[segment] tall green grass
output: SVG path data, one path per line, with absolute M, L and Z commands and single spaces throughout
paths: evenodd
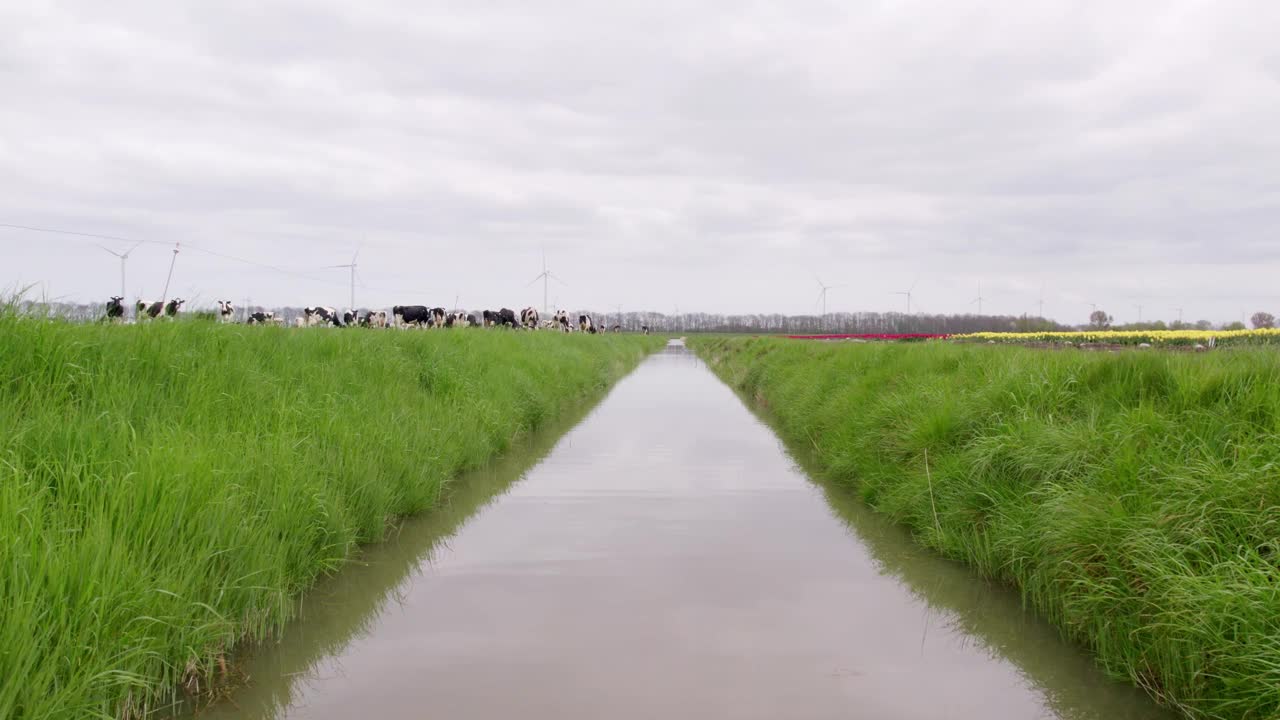
M 595 396 L 661 342 L 652 338 L 473 331 L 434 332 L 296 331 L 184 322 L 122 327 L 27 320 L 0 312 L 0 718 L 67 718 L 140 716 L 183 685 L 193 689 L 218 676 L 224 653 L 238 641 L 268 636 L 294 613 L 298 596 L 322 574 L 337 570 L 358 544 L 378 540 L 396 517 L 433 507 L 454 475 L 484 463 L 570 404 Z
M 1157 699 L 1197 718 L 1274 718 L 1280 715 L 1280 354 L 1270 350 L 1237 350 L 1204 354 L 1051 352 L 1020 348 L 953 345 L 851 345 L 740 338 L 691 341 L 725 380 L 767 405 L 781 434 L 814 447 L 829 476 L 854 488 L 874 507 L 910 527 L 920 541 L 1020 589 L 1024 597 L 1073 639 L 1088 645 L 1107 670 L 1144 688 Z

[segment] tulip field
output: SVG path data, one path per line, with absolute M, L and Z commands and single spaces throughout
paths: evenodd
M 787 335 L 788 339 L 803 340 L 908 342 L 950 340 L 960 342 L 1035 345 L 1041 344 L 1082 346 L 1132 346 L 1149 345 L 1153 347 L 1186 348 L 1211 348 L 1229 346 L 1247 346 L 1280 345 L 1280 328 L 1262 328 L 1250 330 L 1108 330 L 1021 332 L 982 332 L 962 334 L 887 334 L 883 333 L 859 334 Z
M 1147 330 L 1135 331 L 1101 330 L 1097 331 L 1004 333 L 996 332 L 984 332 L 950 336 L 952 340 L 1023 344 L 1036 343 L 1128 345 L 1148 344 L 1153 346 L 1192 347 L 1199 345 L 1206 347 L 1280 344 L 1280 328 L 1263 328 L 1250 330 Z

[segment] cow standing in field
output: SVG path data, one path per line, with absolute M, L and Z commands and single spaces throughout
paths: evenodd
M 468 327 L 480 327 L 481 321 L 480 317 L 476 313 L 471 313 L 466 316 L 466 322 Z
M 568 313 L 563 310 L 558 310 L 554 315 L 554 322 L 560 331 L 566 333 L 572 332 L 572 326 L 570 322 Z
M 341 323 L 336 309 L 329 307 L 318 306 L 320 307 L 310 307 L 304 308 L 304 313 L 306 320 L 305 324 L 309 327 L 313 327 L 325 325 L 331 325 L 335 327 L 341 327 Z
M 386 328 L 388 324 L 388 317 L 386 311 L 370 311 L 359 321 L 363 327 L 376 328 Z
M 428 324 L 431 316 L 431 312 L 426 306 L 418 305 L 410 306 L 394 306 L 392 311 L 395 327 L 417 326 L 422 327 Z
M 433 329 L 444 329 L 447 315 L 446 311 L 442 308 L 431 308 L 429 312 L 429 317 L 427 323 L 427 327 Z
M 484 310 L 484 323 L 486 327 L 499 326 L 504 326 L 514 328 L 518 325 L 517 319 L 514 311 L 507 308 L 503 308 L 497 311 Z
M 122 322 L 124 318 L 124 314 L 123 297 L 116 296 L 112 296 L 106 306 L 106 316 L 108 320 L 115 322 Z
M 620 324 L 616 324 L 612 327 L 611 331 L 614 333 L 621 333 L 622 329 Z
M 580 331 L 585 333 L 596 334 L 597 330 L 595 324 L 590 316 L 585 314 L 580 314 L 578 323 Z
M 539 326 L 539 313 L 534 307 L 527 307 L 521 311 L 520 316 L 521 325 L 530 330 L 536 330 Z
M 251 325 L 268 324 L 274 324 L 276 318 L 274 312 L 256 312 L 249 314 L 247 320 L 247 324 Z
M 357 311 L 353 310 L 350 310 L 343 313 L 342 318 L 342 325 L 345 327 L 355 327 L 357 324 L 359 316 Z
M 135 314 L 138 321 L 158 318 L 163 311 L 165 305 L 159 301 L 146 301 L 140 300 L 136 303 L 135 310 Z
M 470 316 L 463 312 L 454 312 L 448 314 L 445 320 L 445 328 L 463 327 L 467 327 L 471 324 L 469 318 Z
M 146 301 L 139 301 L 136 306 L 137 320 L 161 318 L 162 316 L 172 319 L 176 317 L 185 303 L 184 300 L 175 298 L 167 303 L 159 301 L 150 302 Z
M 227 300 L 217 301 L 218 307 L 218 314 L 220 322 L 226 324 L 234 321 L 234 307 L 231 301 Z

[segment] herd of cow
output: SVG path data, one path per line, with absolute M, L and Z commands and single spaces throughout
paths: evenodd
M 555 330 L 568 333 L 575 331 L 596 334 L 609 330 L 597 326 L 590 315 L 580 314 L 575 325 L 566 311 L 556 311 L 550 319 L 543 320 L 535 308 L 527 307 L 517 315 L 512 309 L 486 310 L 481 313 L 446 312 L 444 308 L 431 308 L 420 305 L 394 306 L 391 312 L 370 310 L 363 313 L 353 310 L 340 313 L 334 308 L 325 306 L 307 307 L 295 321 L 296 327 L 437 328 L 474 327 L 500 327 Z M 138 321 L 177 317 L 186 301 L 176 298 L 166 302 L 138 301 L 135 308 Z M 245 322 L 251 325 L 285 325 L 284 321 L 272 312 L 254 312 L 247 315 Z M 106 317 L 112 321 L 124 321 L 125 309 L 122 297 L 112 296 L 106 307 Z M 236 309 L 230 300 L 218 301 L 217 316 L 222 323 L 235 322 Z M 621 326 L 614 325 L 611 332 L 621 332 Z M 649 334 L 647 325 L 642 332 Z

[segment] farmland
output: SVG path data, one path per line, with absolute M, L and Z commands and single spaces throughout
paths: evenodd
M 921 344 L 831 344 L 760 338 L 706 338 L 693 345 L 727 382 L 767 408 L 777 430 L 791 441 L 813 448 L 824 474 L 862 496 L 871 506 L 910 528 L 921 543 L 969 564 L 985 576 L 1011 584 L 1067 636 L 1091 649 L 1105 669 L 1191 717 L 1264 718 L 1280 714 L 1280 601 L 1276 593 L 1280 523 L 1280 354 L 1247 348 L 1202 354 L 1128 353 L 1042 353 L 1033 349 L 932 342 Z
M 661 343 L 656 338 L 501 332 L 313 332 L 181 322 L 120 327 L 25 319 L 0 312 L 0 606 L 5 609 L 0 638 L 0 718 L 67 718 L 141 716 L 180 686 L 194 691 L 223 673 L 227 652 L 243 639 L 268 637 L 294 614 L 298 596 L 320 576 L 337 570 L 360 544 L 380 539 L 396 518 L 435 507 L 456 474 L 485 462 L 571 405 L 591 399 Z

